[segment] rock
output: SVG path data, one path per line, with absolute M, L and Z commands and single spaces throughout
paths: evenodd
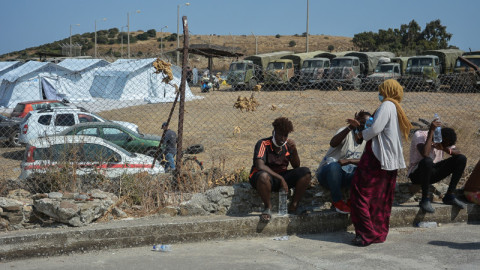
M 124 212 L 124 211 L 117 207 L 114 207 L 112 210 L 112 214 L 116 216 L 117 217 L 121 218 L 125 218 L 129 216 Z
M 38 194 L 34 194 L 32 197 L 33 200 L 41 199 L 44 198 L 48 198 L 48 194 L 44 193 L 36 193 Z
M 3 218 L 0 218 L 0 230 L 7 230 L 9 226 L 9 221 Z
M 52 192 L 48 193 L 48 198 L 53 199 L 61 199 L 63 196 L 63 194 L 59 192 Z
M 445 194 L 446 193 L 448 189 L 448 185 L 444 183 L 440 182 L 433 184 L 432 185 L 434 189 L 434 194 L 441 196 Z
M 21 201 L 26 198 L 30 199 L 31 197 L 31 193 L 23 189 L 15 189 L 8 192 L 7 198 L 13 199 Z
M 161 209 L 160 209 L 158 213 L 161 215 L 168 216 L 176 216 L 178 214 L 179 210 L 177 208 L 170 206 L 168 206 Z
M 23 203 L 20 201 L 13 199 L 6 198 L 4 197 L 0 197 L 0 207 L 5 211 L 20 211 L 22 208 L 23 207 Z

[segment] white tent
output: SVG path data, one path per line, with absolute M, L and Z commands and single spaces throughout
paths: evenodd
M 181 75 L 181 68 L 172 65 L 172 71 L 175 78 L 168 84 L 162 82 L 164 74 L 155 74 L 155 70 L 152 65 L 155 60 L 153 57 L 148 59 L 133 60 L 127 59 L 120 59 L 109 65 L 95 70 L 95 76 L 89 93 L 94 97 L 118 100 L 142 100 L 150 103 L 173 102 L 175 97 L 175 89 L 174 84 L 180 87 Z M 186 89 L 186 101 L 198 98 L 193 95 L 187 84 Z
M 65 68 L 52 63 L 30 61 L 8 72 L 2 76 L 2 81 L 0 85 L 0 106 L 10 108 L 14 108 L 18 102 L 34 100 L 53 99 L 62 100 L 66 95 L 61 93 L 57 89 L 61 88 L 59 84 L 59 78 L 71 73 L 71 71 Z
M 0 83 L 2 79 L 2 77 L 3 75 L 14 69 L 23 64 L 22 62 L 16 61 L 8 61 L 4 62 L 0 62 Z
M 92 85 L 94 78 L 95 69 L 109 65 L 109 62 L 101 59 L 65 59 L 57 65 L 73 71 L 73 72 L 58 79 L 58 92 L 65 95 L 65 98 L 71 102 L 89 101 L 93 99 L 89 91 Z

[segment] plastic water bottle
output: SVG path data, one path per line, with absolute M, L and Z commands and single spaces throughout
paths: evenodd
M 366 129 L 372 126 L 374 118 L 373 120 L 373 117 L 368 117 L 370 118 L 366 121 L 365 125 L 365 129 Z
M 356 166 L 357 165 L 351 164 L 346 165 L 342 166 L 342 169 L 347 173 L 352 173 L 354 170 Z
M 326 157 L 326 164 L 331 164 L 329 163 L 337 162 L 337 159 L 336 159 L 332 157 L 328 157 L 327 159 Z
M 420 222 L 416 225 L 420 228 L 436 228 L 437 226 L 437 222 L 433 222 L 435 221 L 431 222 Z
M 171 245 L 155 245 L 154 243 L 153 248 L 154 251 L 163 252 L 170 252 L 171 250 Z
M 279 216 L 283 216 L 287 214 L 287 192 L 283 191 L 285 190 L 280 190 L 279 193 L 279 201 L 278 214 Z
M 436 127 L 434 131 L 433 142 L 436 143 L 441 143 L 442 141 L 441 127 Z M 436 112 L 434 115 L 434 119 L 438 119 L 439 122 L 440 120 L 440 118 L 438 114 Z

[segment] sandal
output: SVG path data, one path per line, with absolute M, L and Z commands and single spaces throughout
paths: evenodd
M 271 209 L 269 208 L 265 208 L 261 214 L 260 216 L 260 220 L 264 222 L 269 222 L 271 220 L 272 212 L 271 214 Z
M 361 236 L 357 235 L 353 240 L 352 238 L 352 244 L 356 246 L 365 246 L 364 242 Z

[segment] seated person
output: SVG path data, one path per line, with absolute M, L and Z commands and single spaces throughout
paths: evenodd
M 464 194 L 468 201 L 469 201 L 478 205 L 480 205 L 480 160 L 476 165 L 474 169 L 468 179 L 464 187 Z
M 338 130 L 332 138 L 330 142 L 330 148 L 320 164 L 316 172 L 317 179 L 321 185 L 330 190 L 332 198 L 333 204 L 337 212 L 345 214 L 350 213 L 350 207 L 342 199 L 341 187 L 349 187 L 358 163 L 365 147 L 365 142 L 363 139 L 355 140 L 355 132 L 363 130 L 366 122 L 371 116 L 370 112 L 361 111 L 355 114 L 355 119 L 362 125 L 358 128 L 349 125 Z
M 466 208 L 465 204 L 457 199 L 453 194 L 466 166 L 467 159 L 454 145 L 457 139 L 456 133 L 453 129 L 444 127 L 441 129 L 442 139 L 442 143 L 433 143 L 433 135 L 436 127 L 441 127 L 441 122 L 436 119 L 431 124 L 428 131 L 417 131 L 413 134 L 410 150 L 410 164 L 408 172 L 408 176 L 411 180 L 413 184 L 421 185 L 422 191 L 422 198 L 420 202 L 420 208 L 426 212 L 432 213 L 435 211 L 428 197 L 428 193 L 430 184 L 438 182 L 451 175 L 450 183 L 447 191 L 443 199 L 444 204 L 455 205 L 461 208 Z M 451 156 L 446 159 L 443 158 L 444 152 Z
M 288 213 L 293 213 L 297 210 L 298 204 L 304 193 L 310 184 L 311 178 L 310 168 L 300 167 L 300 161 L 295 143 L 292 139 L 288 139 L 288 134 L 294 130 L 292 122 L 287 118 L 283 117 L 279 117 L 272 122 L 273 128 L 273 136 L 259 140 L 255 146 L 253 162 L 249 178 L 250 185 L 257 190 L 261 198 L 265 208 L 261 215 L 261 221 L 269 221 L 271 218 L 271 211 L 272 205 L 270 201 L 271 191 L 277 192 L 281 189 L 287 192 L 289 188 L 295 188 L 295 193 L 292 201 L 288 209 Z M 287 170 L 289 163 L 294 169 Z

